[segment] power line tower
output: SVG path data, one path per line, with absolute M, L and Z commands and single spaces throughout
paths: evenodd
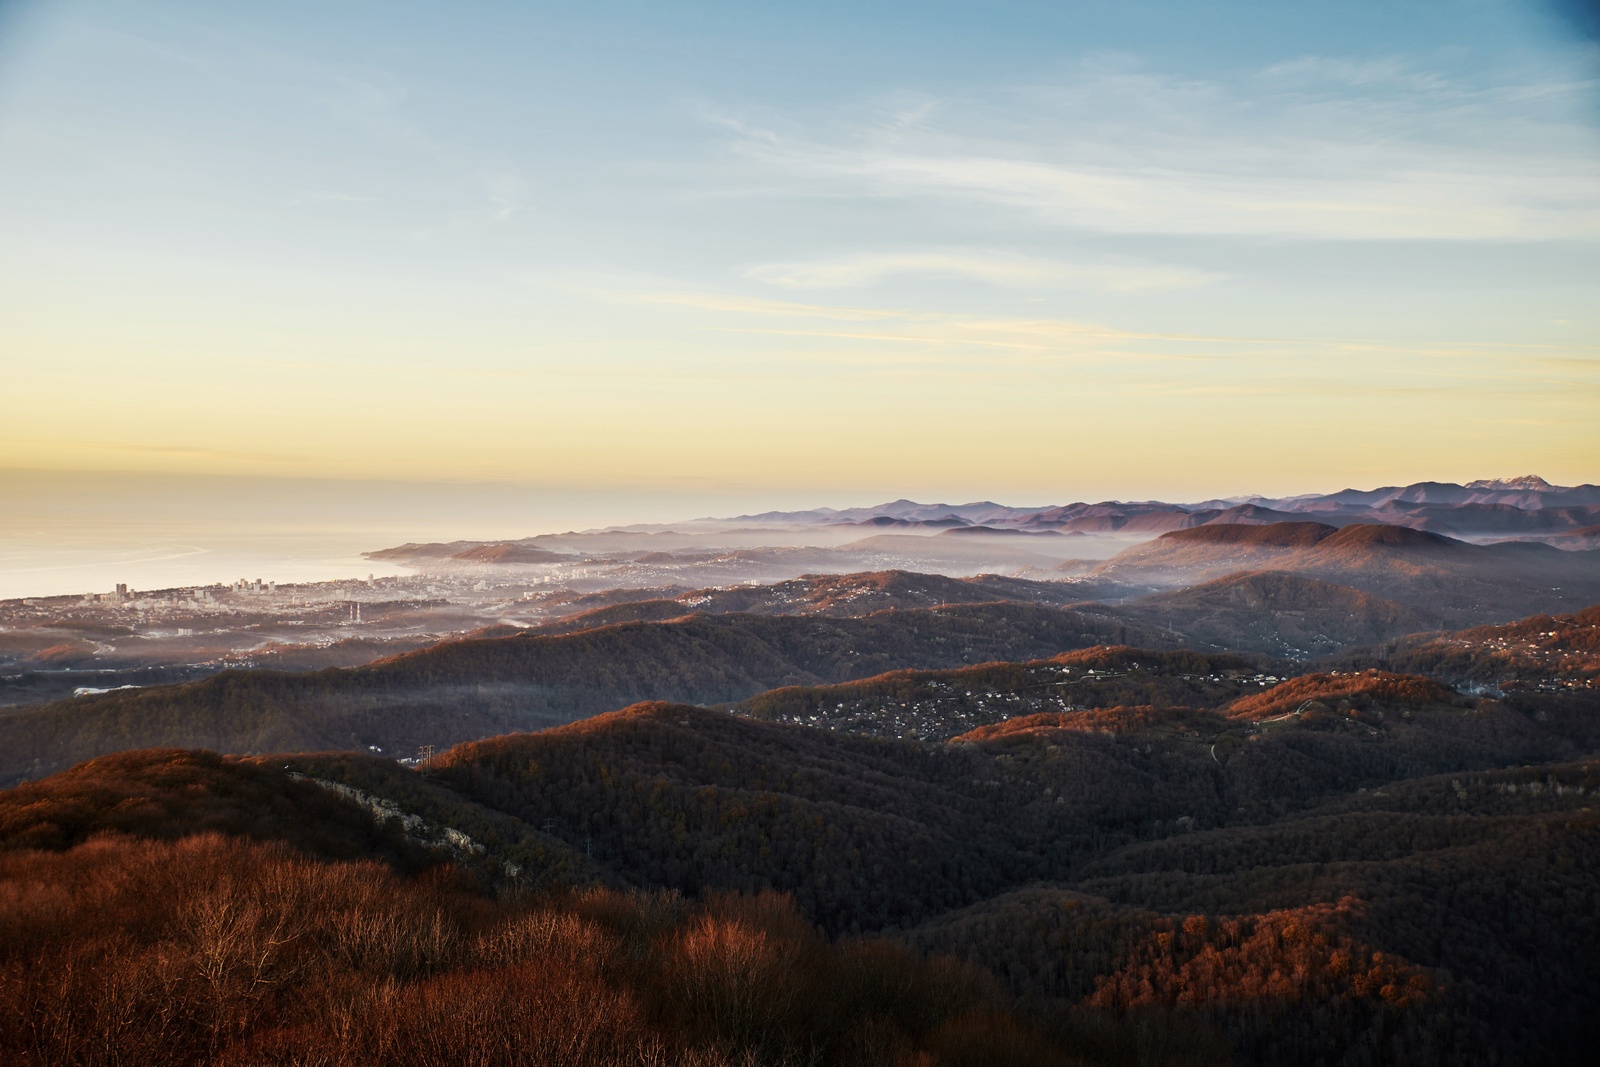
M 426 744 L 419 747 L 418 763 L 419 767 L 426 766 L 430 763 L 435 754 L 435 746 L 431 744 Z

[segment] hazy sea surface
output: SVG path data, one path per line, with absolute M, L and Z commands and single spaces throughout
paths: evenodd
M 361 553 L 410 542 L 515 538 L 624 523 L 677 521 L 697 516 L 816 505 L 783 497 L 681 490 L 574 489 L 486 483 L 415 483 L 317 479 L 255 478 L 124 472 L 64 472 L 0 468 L 0 599 L 109 591 L 122 582 L 139 591 L 233 581 L 240 578 L 291 583 L 410 573 L 405 567 L 363 559 Z
M 124 582 L 137 591 L 230 582 L 240 578 L 291 583 L 413 573 L 400 565 L 363 559 L 360 553 L 396 544 L 393 531 L 330 529 L 182 529 L 123 526 L 108 529 L 68 526 L 0 530 L 0 599 L 105 592 Z

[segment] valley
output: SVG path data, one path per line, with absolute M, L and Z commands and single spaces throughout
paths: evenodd
M 219 585 L 0 600 L 0 709 L 59 700 L 77 692 L 183 682 L 237 667 L 301 671 L 355 666 L 478 633 L 564 632 L 622 621 L 663 621 L 694 612 L 856 616 L 890 608 L 931 608 L 999 601 L 1071 606 L 1142 627 L 1163 627 L 1198 649 L 1251 651 L 1300 661 L 1395 636 L 1582 608 L 1600 599 L 1600 555 L 1582 534 L 1600 514 L 1600 489 L 1521 479 L 1509 483 L 1439 484 L 1227 504 L 1102 503 L 1031 509 L 990 504 L 923 505 L 903 500 L 868 508 L 768 514 L 544 535 L 513 541 L 410 544 L 367 552 L 375 572 L 366 579 L 281 586 L 258 578 Z

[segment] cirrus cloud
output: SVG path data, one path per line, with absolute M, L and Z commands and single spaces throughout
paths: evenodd
M 745 271 L 747 276 L 764 283 L 789 288 L 826 289 L 871 287 L 898 277 L 971 280 L 1002 287 L 1033 289 L 1067 288 L 1114 292 L 1130 292 L 1200 287 L 1217 280 L 1218 275 L 1183 267 L 1155 264 L 1123 263 L 1073 263 L 1027 256 L 957 250 L 852 255 L 822 260 L 762 264 Z
M 1223 80 L 1187 79 L 1151 72 L 1126 59 L 1100 59 L 1054 84 L 949 94 L 904 93 L 829 115 L 750 113 L 712 117 L 732 138 L 733 152 L 790 192 L 936 202 L 1010 211 L 1056 227 L 1120 234 L 1229 235 L 1348 240 L 1531 240 L 1600 238 L 1600 141 L 1586 115 L 1596 82 L 1578 71 L 1514 72 L 1493 78 L 1454 76 L 1400 59 L 1360 62 L 1323 57 L 1306 57 Z

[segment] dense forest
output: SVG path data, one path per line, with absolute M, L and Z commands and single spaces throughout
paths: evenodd
M 1018 663 L 991 663 L 944 671 L 898 671 L 839 685 L 781 687 L 728 706 L 730 710 L 766 721 L 788 721 L 875 736 L 946 740 L 975 727 L 1040 712 L 1142 705 L 1162 707 L 1216 707 L 1280 679 L 1268 670 L 1289 670 L 1287 665 L 1261 657 L 1140 649 L 1122 645 L 1099 645 L 1037 661 Z
M 1370 646 L 1349 649 L 1327 660 L 1331 665 L 1351 667 L 1381 665 L 1393 670 L 1488 684 L 1506 690 L 1541 690 L 1591 688 L 1600 685 L 1600 605 L 1567 615 L 1540 615 L 1497 626 L 1482 626 L 1451 633 L 1413 635 Z
M 1398 636 L 1428 617 L 1371 593 L 1283 572 L 1246 573 L 1116 606 L 1082 603 L 1063 608 L 1041 601 L 1070 599 L 1072 585 L 983 576 L 961 580 L 893 571 L 839 576 L 812 576 L 770 586 L 693 592 L 634 602 L 614 591 L 589 596 L 596 606 L 541 631 L 501 627 L 360 667 L 314 671 L 234 670 L 182 685 L 156 685 L 7 710 L 0 718 L 0 784 L 39 777 L 94 755 L 148 746 L 195 746 L 235 753 L 340 749 L 400 755 L 521 729 L 538 729 L 655 698 L 705 704 L 746 701 L 751 714 L 898 737 L 937 739 L 1020 713 L 1135 704 L 1217 706 L 1242 672 L 1276 680 L 1316 654 L 1310 665 L 1349 671 L 1372 667 L 1488 686 L 1510 700 L 1525 690 L 1580 690 L 1600 680 L 1597 609 L 1569 616 L 1539 616 L 1504 626 Z M 1160 651 L 1188 648 L 1222 666 L 1135 666 L 1126 685 L 1107 685 L 1110 666 L 1046 680 L 1035 667 L 1028 684 L 1004 679 L 978 690 L 980 675 L 940 678 L 924 674 L 831 693 L 825 687 L 897 671 L 925 672 L 1044 659 L 1072 651 L 1119 644 Z M 1214 539 L 1164 552 L 1240 548 Z M 1272 527 L 1258 527 L 1250 537 L 1271 541 Z
M 1230 575 L 1178 590 L 1145 596 L 1102 611 L 1132 622 L 1182 633 L 1186 646 L 1252 652 L 1299 660 L 1331 654 L 1353 645 L 1365 644 L 1438 628 L 1439 617 L 1424 606 L 1413 607 L 1352 587 L 1282 571 L 1253 571 Z
M 124 1064 L 620 1065 L 785 1063 L 890 1064 L 1072 1063 L 1050 1039 L 1015 1010 L 1013 996 L 981 969 L 949 957 L 927 959 L 888 941 L 828 942 L 782 896 L 621 892 L 601 887 L 493 897 L 445 864 L 409 877 L 384 863 L 324 858 L 279 844 L 198 832 L 169 841 L 134 830 L 61 850 L 0 851 L 0 1055 L 15 1064 Z
M 662 623 L 627 623 L 559 635 L 521 634 L 449 642 L 363 667 L 296 673 L 266 670 L 228 671 L 197 682 L 112 693 L 17 709 L 0 716 L 0 783 L 41 776 L 93 755 L 148 746 L 190 746 L 237 753 L 347 749 L 410 755 L 423 745 L 447 746 L 460 741 L 561 723 L 651 698 L 705 703 L 738 700 L 778 686 L 847 680 L 902 667 L 950 667 L 999 659 L 1042 656 L 1111 641 L 1170 645 L 1174 638 L 1122 621 L 1033 604 L 992 603 L 879 613 L 865 618 L 693 615 Z
M 1600 980 L 1599 694 L 1585 670 L 1596 619 L 1589 613 L 1423 638 L 1362 664 L 1325 662 L 1306 674 L 1268 658 L 1105 644 L 1035 659 L 907 671 L 781 688 L 720 707 L 653 701 L 556 727 L 465 742 L 410 768 L 371 752 L 238 756 L 166 748 L 108 755 L 0 793 L 0 1053 L 16 1063 L 821 1064 L 1508 1064 L 1582 1061 L 1600 1035 L 1589 1001 Z M 515 679 L 556 638 L 509 637 L 332 676 L 355 691 L 388 673 L 417 682 Z M 729 616 L 682 625 L 873 622 L 899 633 L 956 618 L 978 628 L 982 607 L 843 620 Z M 576 633 L 603 648 L 649 624 Z M 827 662 L 813 641 L 784 661 Z M 1479 681 L 1447 684 L 1462 661 Z M 1405 655 L 1434 672 L 1402 673 Z
M 226 760 L 207 753 L 161 750 L 106 757 L 0 796 L 0 1051 L 18 1064 L 216 1063 L 481 1065 L 842 1064 L 1057 1065 L 1147 1063 L 1151 1051 L 1182 1043 L 1192 1063 L 1227 1062 L 1217 1038 L 1165 1013 L 1038 1012 L 978 965 L 883 937 L 829 939 L 780 893 L 676 892 L 625 887 L 598 868 L 568 871 L 536 888 L 502 870 L 455 862 L 342 794 L 271 761 Z M 471 818 L 472 803 L 458 798 L 439 813 Z M 350 771 L 385 776 L 374 760 Z
M 1173 587 L 1224 578 L 1248 571 L 1280 572 L 1351 588 L 1396 603 L 1433 621 L 1429 629 L 1501 622 L 1535 613 L 1581 609 L 1600 599 L 1600 571 L 1592 551 L 1565 551 L 1543 544 L 1523 541 L 1476 544 L 1404 526 L 1358 522 L 1338 528 L 1318 522 L 1277 522 L 1264 525 L 1205 525 L 1171 531 L 1080 572 L 1095 580 Z
M 537 628 L 539 633 L 563 633 L 621 622 L 666 620 L 697 612 L 706 614 L 819 615 L 840 618 L 857 618 L 889 610 L 901 610 L 1008 601 L 1068 606 L 1098 594 L 1097 586 L 1056 581 L 1036 581 L 990 574 L 961 578 L 899 570 L 842 574 L 808 575 L 771 584 L 685 590 L 672 597 L 619 599 L 609 596 L 607 602 Z

